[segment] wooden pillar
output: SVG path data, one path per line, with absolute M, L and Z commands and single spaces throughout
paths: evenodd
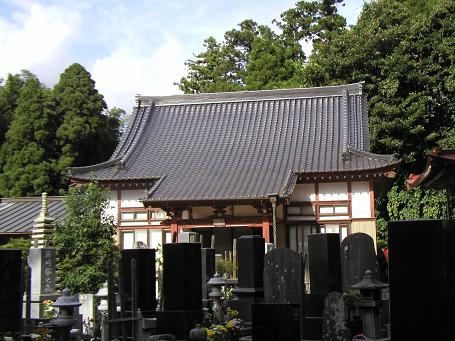
M 265 240 L 265 243 L 270 243 L 270 226 L 269 217 L 267 213 L 264 213 L 262 216 L 262 235 Z
M 171 237 L 173 241 L 174 235 L 175 234 L 176 234 L 178 239 L 179 228 L 178 230 L 178 223 L 177 219 L 173 219 L 171 222 L 170 228 L 171 226 Z

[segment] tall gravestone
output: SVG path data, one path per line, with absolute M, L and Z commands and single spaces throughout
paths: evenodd
M 132 281 L 131 262 L 134 258 L 136 266 L 136 274 L 137 306 L 141 311 L 144 317 L 154 317 L 157 305 L 156 294 L 156 276 L 155 253 L 155 249 L 142 248 L 144 249 L 128 249 L 122 250 L 121 261 L 122 266 L 121 271 L 121 278 L 123 287 L 124 295 L 123 299 L 127 310 L 131 310 L 132 302 Z
M 201 279 L 202 275 L 201 268 L 201 245 L 198 243 L 171 243 L 163 245 L 163 310 L 157 312 L 157 332 L 160 334 L 173 334 L 179 339 L 187 339 L 191 329 L 202 320 L 202 292 Z
M 19 249 L 0 249 L 0 329 L 0 333 L 6 332 L 17 331 L 21 330 L 22 304 L 23 291 L 22 284 L 22 271 L 23 267 L 22 262 L 22 251 Z
M 298 323 L 293 322 L 289 324 L 276 324 L 277 334 L 283 334 L 290 333 L 289 335 L 296 336 L 299 340 L 302 327 L 302 311 L 303 297 L 305 290 L 303 257 L 294 250 L 284 248 L 277 248 L 270 251 L 264 256 L 264 299 L 266 307 L 261 308 L 260 304 L 256 304 L 256 311 L 259 316 L 253 317 L 253 321 L 260 322 L 260 317 L 266 318 L 262 323 L 267 326 L 269 323 L 270 314 L 274 314 L 278 317 L 282 315 L 285 311 L 292 311 L 297 306 L 299 319 Z M 267 312 L 267 314 L 260 313 L 263 311 Z M 288 328 L 295 328 L 292 331 Z M 289 305 L 286 309 L 285 305 Z M 295 316 L 294 312 L 291 316 Z M 293 321 L 292 317 L 289 321 Z M 277 329 L 285 329 L 282 331 Z
M 326 295 L 332 291 L 341 291 L 341 275 L 340 252 L 340 243 L 339 234 L 329 233 L 327 234 L 312 234 L 308 236 L 308 251 L 310 282 L 310 294 L 305 294 L 304 300 L 303 338 L 306 339 L 318 340 L 322 339 L 322 329 L 324 300 Z
M 293 250 L 285 248 L 277 248 L 268 252 L 264 258 L 264 269 L 263 273 L 264 281 L 264 299 L 266 303 L 277 303 L 286 304 L 284 303 L 302 304 L 303 295 L 305 290 L 303 260 L 300 254 Z
M 54 300 L 59 296 L 56 291 L 56 249 L 51 246 L 52 236 L 55 230 L 55 219 L 49 215 L 47 207 L 47 194 L 43 192 L 41 210 L 39 216 L 34 220 L 34 224 L 32 232 L 32 238 L 31 242 L 32 246 L 29 251 L 28 260 L 28 264 L 31 269 L 31 301 L 40 302 L 47 300 Z M 30 316 L 33 318 L 44 318 L 44 310 L 40 303 L 32 303 Z
M 372 271 L 375 277 L 378 277 L 378 268 L 374 243 L 373 239 L 368 234 L 362 233 L 355 233 L 346 237 L 341 244 L 341 256 L 343 288 L 344 293 L 353 285 L 361 281 L 366 270 Z
M 208 291 L 207 282 L 212 278 L 215 273 L 215 249 L 209 248 L 201 248 L 201 273 L 202 297 L 204 302 L 207 302 L 208 298 Z
M 261 236 L 253 235 L 248 235 L 237 238 L 238 268 L 238 287 L 232 290 L 235 297 L 231 303 L 231 307 L 239 312 L 239 317 L 246 321 L 251 321 L 251 304 L 256 303 L 262 303 L 264 295 L 263 280 L 265 241 Z
M 316 294 L 321 293 L 326 294 L 332 291 L 337 291 L 341 292 L 341 273 L 340 250 L 340 241 L 339 234 L 335 233 L 330 233 L 324 234 L 312 234 L 308 236 L 309 269 L 310 275 L 310 290 L 312 294 Z
M 323 315 L 323 339 L 327 341 L 350 341 L 351 337 L 349 325 L 349 315 L 346 303 L 343 295 L 337 292 L 331 292 L 325 297 Z
M 389 223 L 389 263 L 391 338 L 395 340 L 455 340 L 455 221 L 433 220 L 419 220 L 417 221 L 394 221 Z

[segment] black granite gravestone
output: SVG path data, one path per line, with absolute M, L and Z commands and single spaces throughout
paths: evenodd
M 321 293 L 327 293 L 333 291 L 341 291 L 341 275 L 340 252 L 340 243 L 339 234 L 331 233 L 325 234 L 312 234 L 308 236 L 308 243 L 310 282 L 310 290 L 312 294 Z
M 189 334 L 190 329 L 194 328 L 196 324 L 201 322 L 202 318 L 202 291 L 201 280 L 202 276 L 201 267 L 201 245 L 198 243 L 170 243 L 163 245 L 163 311 L 157 311 L 157 333 L 162 334 L 168 333 L 173 334 L 179 339 L 187 339 Z
M 373 239 L 368 234 L 362 233 L 355 233 L 346 237 L 341 244 L 341 261 L 343 292 L 349 289 L 353 285 L 361 281 L 366 270 L 371 270 L 376 278 L 378 277 L 378 268 L 374 243 Z
M 323 321 L 322 316 L 324 304 L 324 299 L 327 293 L 319 293 L 315 294 L 304 294 L 303 312 L 304 316 L 303 318 L 302 335 L 303 339 L 308 340 L 322 340 L 322 323 Z
M 284 248 L 278 248 L 272 250 L 265 255 L 264 262 L 264 299 L 266 303 L 276 303 L 289 304 L 287 303 L 301 304 L 304 292 L 304 273 L 302 256 L 295 251 Z
M 264 264 L 265 240 L 261 236 L 253 235 L 243 236 L 237 239 L 238 267 L 238 287 L 247 288 L 263 288 L 263 274 Z
M 252 340 L 255 341 L 271 340 L 278 341 L 300 341 L 300 309 L 299 304 L 272 304 L 264 303 L 262 304 L 252 304 Z
M 143 316 L 148 317 L 154 316 L 157 305 L 156 294 L 156 276 L 155 253 L 155 249 L 127 249 L 122 250 L 121 261 L 122 266 L 121 271 L 122 283 L 125 294 L 124 300 L 126 309 L 131 310 L 132 286 L 131 260 L 135 258 L 136 264 L 137 298 L 137 308 L 141 309 Z
M 236 296 L 230 304 L 232 308 L 239 312 L 239 317 L 246 321 L 251 321 L 251 303 L 262 303 L 264 294 L 263 283 L 264 256 L 265 248 L 265 240 L 261 236 L 253 235 L 248 236 L 243 236 L 237 239 L 238 269 L 238 286 L 231 291 Z
M 349 324 L 349 319 L 348 310 L 343 295 L 337 292 L 331 292 L 325 297 L 323 315 L 323 339 L 327 341 L 350 341 L 351 339 Z
M 208 300 L 208 293 L 207 282 L 212 278 L 215 273 L 215 249 L 209 248 L 201 248 L 201 266 L 202 296 L 203 300 Z
M 341 291 L 341 276 L 340 253 L 340 243 L 339 234 L 329 233 L 327 234 L 312 234 L 308 236 L 308 251 L 310 282 L 310 289 L 311 293 L 304 295 L 304 305 L 303 338 L 306 339 L 318 340 L 322 339 L 322 313 L 324 305 L 324 299 L 327 294 L 332 291 Z
M 0 333 L 7 332 L 19 331 L 21 327 L 22 307 L 22 299 L 23 295 L 22 284 L 22 251 L 19 249 L 0 249 Z
M 389 265 L 391 336 L 392 340 L 455 340 L 455 221 L 431 220 L 420 220 L 418 221 L 395 221 L 389 223 Z

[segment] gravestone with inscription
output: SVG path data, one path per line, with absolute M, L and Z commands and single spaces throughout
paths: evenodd
M 262 322 L 264 326 L 269 325 L 270 316 L 279 316 L 279 319 L 287 319 L 287 323 L 277 326 L 277 335 L 286 335 L 287 339 L 294 339 L 299 340 L 302 327 L 302 312 L 303 297 L 305 289 L 304 276 L 304 266 L 302 256 L 293 250 L 285 248 L 277 248 L 269 251 L 264 258 L 264 297 L 265 305 L 257 304 L 253 305 L 257 316 L 253 317 L 253 321 Z M 288 319 L 284 317 L 286 311 L 294 311 L 298 308 L 298 313 L 293 313 L 291 318 Z M 261 312 L 268 312 L 266 316 Z
M 55 284 L 56 276 L 56 250 L 52 247 L 48 247 L 44 248 L 32 248 L 29 250 L 28 263 L 31 268 L 31 301 L 41 302 L 45 300 L 54 300 L 59 296 L 56 292 Z M 31 318 L 44 318 L 44 311 L 42 306 L 38 303 L 31 303 Z
M 23 267 L 22 260 L 22 251 L 19 249 L 0 249 L 0 333 L 14 331 L 19 331 L 21 327 L 22 303 L 22 297 L 23 293 L 22 286 L 22 271 Z
M 301 305 L 304 292 L 304 277 L 303 260 L 302 256 L 293 250 L 285 248 L 276 248 L 268 252 L 264 258 L 264 299 L 266 303 L 292 303 Z
M 378 268 L 374 243 L 373 239 L 368 234 L 362 233 L 355 233 L 346 237 L 341 244 L 341 261 L 343 292 L 345 292 L 353 285 L 361 281 L 366 270 L 372 271 L 374 276 L 378 279 Z
M 51 300 L 55 301 L 58 296 L 55 286 L 56 274 L 56 252 L 55 248 L 50 246 L 55 227 L 55 219 L 49 216 L 47 205 L 47 194 L 43 192 L 41 210 L 39 215 L 34 221 L 32 233 L 32 246 L 29 251 L 28 260 L 28 264 L 31 269 L 31 301 L 42 302 L 45 300 Z M 30 314 L 31 318 L 44 318 L 44 307 L 39 303 L 32 303 Z
M 331 292 L 325 297 L 323 315 L 323 339 L 327 341 L 350 341 L 351 339 L 349 324 L 349 316 L 347 306 L 343 295 L 337 292 Z

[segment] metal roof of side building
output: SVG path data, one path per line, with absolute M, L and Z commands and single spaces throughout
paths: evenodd
M 149 182 L 150 189 L 144 202 L 202 201 L 260 199 L 274 193 L 284 196 L 292 194 L 294 179 L 302 175 L 326 175 L 364 173 L 386 173 L 394 169 L 400 161 L 391 156 L 369 153 L 367 102 L 360 83 L 347 85 L 301 89 L 287 89 L 153 97 L 141 96 L 133 120 L 110 159 L 97 165 L 70 168 L 68 173 L 71 180 L 77 182 L 96 180 L 102 182 Z
M 0 234 L 31 234 L 32 232 L 34 220 L 40 215 L 42 201 L 41 197 L 14 197 L 12 198 L 0 198 Z M 47 199 L 47 207 L 50 216 L 56 219 L 56 222 L 62 221 L 66 214 L 66 208 L 63 196 L 49 196 Z

